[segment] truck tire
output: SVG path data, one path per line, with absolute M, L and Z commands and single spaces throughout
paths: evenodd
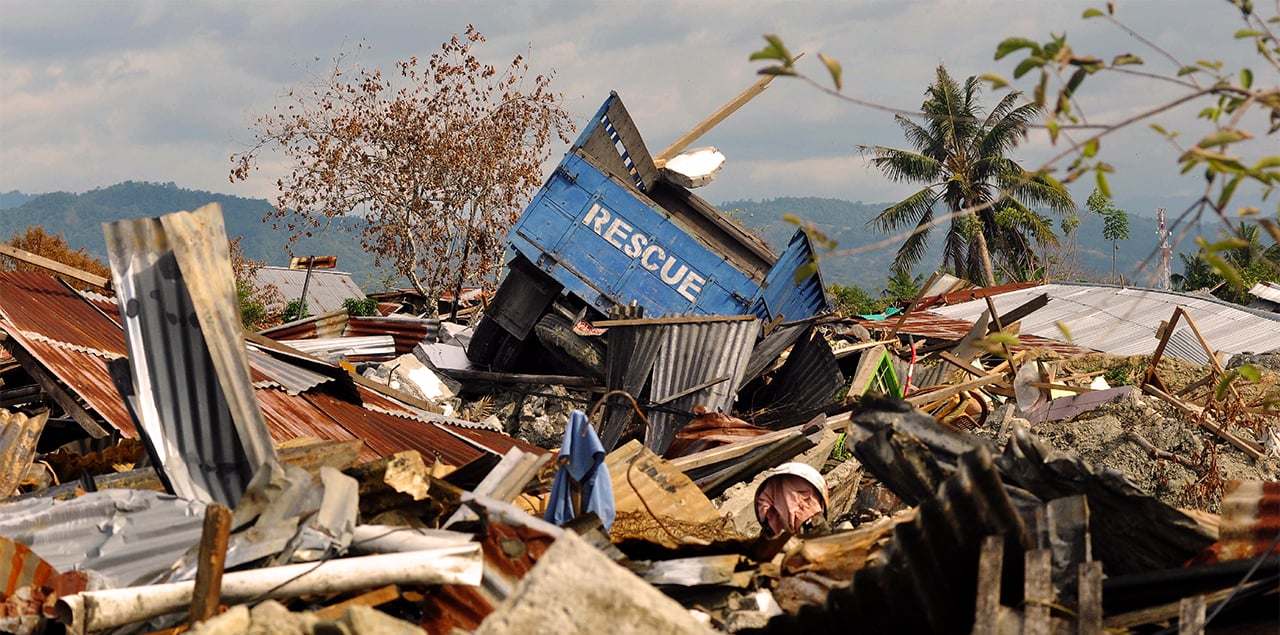
M 596 378 L 604 378 L 606 369 L 606 347 L 599 337 L 581 337 L 573 332 L 573 324 L 569 319 L 553 311 L 540 318 L 534 329 L 539 340 L 546 349 L 564 365 L 582 374 Z

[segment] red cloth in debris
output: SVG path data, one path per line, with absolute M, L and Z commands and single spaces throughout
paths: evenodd
M 786 474 L 769 478 L 761 488 L 756 499 L 757 516 L 768 524 L 773 533 L 778 534 L 785 530 L 795 534 L 799 534 L 802 524 L 815 515 L 822 513 L 821 496 L 809 482 L 797 476 Z

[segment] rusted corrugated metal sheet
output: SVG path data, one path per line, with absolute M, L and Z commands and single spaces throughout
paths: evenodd
M 340 337 L 346 329 L 349 320 L 347 312 L 343 309 L 293 321 L 260 331 L 259 334 L 277 340 L 288 340 L 317 338 Z
M 384 317 L 351 317 L 344 333 L 346 337 L 357 336 L 390 335 L 394 341 L 394 349 L 397 356 L 412 352 L 413 348 L 419 343 L 435 343 L 439 341 L 440 321 L 404 316 L 388 316 Z
M 47 410 L 30 417 L 20 412 L 10 413 L 6 410 L 0 408 L 0 497 L 7 497 L 15 493 L 18 485 L 28 470 L 35 455 L 38 442 L 49 414 Z
M 920 310 L 933 306 L 939 306 L 957 304 L 974 300 L 997 296 L 1002 294 L 1040 286 L 1041 282 L 1016 282 L 977 288 L 970 288 L 922 298 L 916 309 Z
M 704 321 L 672 324 L 662 331 L 662 345 L 654 365 L 651 392 L 652 400 L 679 411 L 692 413 L 694 405 L 700 405 L 713 412 L 727 412 L 731 410 L 738 387 L 760 330 L 757 319 L 726 319 L 719 321 Z M 675 433 L 692 417 L 656 410 L 649 417 L 649 427 L 646 431 L 645 446 L 662 455 L 675 437 Z M 670 398 L 695 387 L 720 378 L 725 380 L 685 396 Z
M 136 436 L 135 426 L 118 392 L 107 368 L 107 360 L 97 355 L 74 350 L 46 341 L 31 339 L 15 329 L 9 329 L 0 321 L 0 329 L 5 329 L 15 344 L 29 353 L 56 378 L 69 388 L 69 392 L 78 396 L 111 427 L 129 437 Z
M 541 454 L 548 451 L 505 434 L 471 422 L 423 411 L 397 401 L 379 393 L 361 387 L 360 392 L 364 408 L 389 415 L 439 427 L 441 431 L 460 437 L 476 447 L 498 455 L 505 455 L 507 451 L 514 447 L 526 452 Z
M 946 317 L 930 311 L 914 311 L 907 316 L 898 332 L 901 336 L 907 334 L 930 338 L 958 340 L 964 337 L 973 326 L 972 322 L 961 319 Z M 1025 327 L 1018 337 L 1021 345 L 1011 348 L 1015 350 L 1028 349 L 1044 349 L 1051 350 L 1067 355 L 1076 355 L 1089 354 L 1095 350 L 1027 333 Z M 885 320 L 877 321 L 854 319 L 857 323 L 870 330 L 889 330 L 896 324 L 900 316 L 894 316 Z
M 339 441 L 364 440 L 359 438 L 305 399 L 298 396 L 291 396 L 280 390 L 273 388 L 260 388 L 255 391 L 273 440 L 280 443 L 301 437 L 312 437 L 327 440 Z M 360 461 L 367 461 L 376 459 L 382 456 L 366 442 L 361 446 Z
M 87 350 L 100 351 L 108 357 L 122 357 L 126 355 L 125 340 L 118 325 L 102 315 L 76 293 L 54 278 L 43 274 L 31 272 L 8 271 L 0 273 L 0 315 L 16 329 Z
M 1232 481 L 1227 484 L 1227 490 L 1221 505 L 1221 517 L 1219 527 L 1219 543 L 1216 547 L 1221 561 L 1251 558 L 1265 553 L 1269 548 L 1274 552 L 1280 552 L 1280 547 L 1274 543 L 1280 534 L 1280 482 L 1274 481 Z
M 12 595 L 17 589 L 26 586 L 43 584 L 49 577 L 58 573 L 55 569 L 26 545 L 0 535 L 0 570 L 6 571 L 2 579 L 3 585 L 0 589 L 0 597 Z
M 484 561 L 484 584 L 478 586 L 444 585 L 424 589 L 425 598 L 420 604 L 423 616 L 420 625 L 431 635 L 444 635 L 458 629 L 467 631 L 474 630 L 496 607 L 554 542 L 553 537 L 526 527 L 517 527 L 490 520 L 486 525 L 486 535 L 481 544 Z
M 418 450 L 428 462 L 433 458 L 439 458 L 445 464 L 461 466 L 482 455 L 482 451 L 432 424 L 399 417 L 359 406 L 326 394 L 313 392 L 301 396 L 358 438 L 362 439 L 382 457 L 406 450 Z M 371 391 L 361 389 L 361 399 L 376 400 Z

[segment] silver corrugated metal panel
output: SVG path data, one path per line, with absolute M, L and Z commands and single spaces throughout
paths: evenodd
M 674 399 L 667 406 L 683 412 L 691 412 L 695 405 L 705 406 L 709 411 L 728 412 L 731 408 L 740 382 L 760 331 L 758 319 L 672 324 L 664 332 L 662 347 L 655 361 L 652 379 L 651 398 L 660 404 L 667 398 L 714 379 L 727 376 L 726 380 L 688 395 Z M 689 420 L 689 416 L 657 411 L 649 417 L 650 426 L 646 433 L 645 445 L 659 455 L 665 452 L 677 433 Z
M 219 502 L 233 508 L 258 467 L 277 458 L 252 386 L 220 207 L 213 203 L 194 212 L 178 212 L 158 218 L 120 221 L 103 225 L 118 296 L 121 302 L 134 393 L 126 396 L 167 487 L 184 498 Z
M 113 587 L 127 586 L 145 581 L 170 567 L 201 538 L 206 503 L 180 498 L 150 490 L 106 489 L 63 501 L 46 498 L 31 498 L 0 506 L 0 535 L 26 545 L 60 572 L 86 569 L 101 573 Z
M 343 301 L 350 298 L 361 299 L 366 297 L 359 287 L 352 281 L 349 273 L 324 269 L 313 269 L 307 288 L 306 302 L 310 313 L 323 313 L 344 309 Z M 286 302 L 298 299 L 301 295 L 307 272 L 303 269 L 289 269 L 285 267 L 267 266 L 258 270 L 255 279 L 258 286 L 274 285 L 280 292 Z
M 1211 361 L 1209 355 L 1189 328 L 1179 328 L 1170 335 L 1164 354 L 1169 355 L 1200 365 L 1209 365 Z
M 260 388 L 275 386 L 282 388 L 290 395 L 296 395 L 327 382 L 333 378 L 277 358 L 253 348 L 248 349 L 250 365 L 253 369 L 268 377 L 269 381 L 254 383 L 255 387 Z
M 395 351 L 395 345 L 394 338 L 389 335 L 371 336 L 328 338 L 321 338 L 287 341 L 287 345 L 307 353 L 323 357 L 345 355 L 350 357 L 359 356 L 392 355 Z
M 608 390 L 623 390 L 634 396 L 639 396 L 652 370 L 667 327 L 659 325 L 613 326 L 608 331 L 606 382 Z M 606 452 L 611 451 L 617 444 L 634 412 L 632 404 L 620 395 L 609 398 L 601 439 Z
M 1248 292 L 1254 296 L 1275 303 L 1280 303 L 1280 285 L 1274 282 L 1260 281 L 1253 286 Z
M 811 327 L 808 332 L 799 338 L 781 369 L 776 374 L 774 380 L 765 391 L 764 403 L 770 403 L 773 409 L 797 411 L 810 408 L 828 403 L 843 386 L 845 379 L 839 368 L 831 348 L 822 334 Z
M 741 382 L 740 389 L 748 382 L 760 374 L 767 366 L 773 362 L 804 333 L 810 325 L 807 321 L 776 327 L 772 332 L 756 344 L 749 360 Z
M 1181 305 L 1192 318 L 1211 347 L 1229 354 L 1280 350 L 1280 315 L 1253 310 L 1209 298 L 1181 293 L 1098 285 L 1056 283 L 1002 294 L 992 298 L 998 312 L 1006 312 L 1042 293 L 1047 293 L 1050 299 L 1047 305 L 1021 320 L 1020 332 L 1061 341 L 1067 340 L 1057 325 L 1062 322 L 1069 331 L 1072 343 L 1117 355 L 1152 354 L 1157 346 L 1156 330 L 1161 322 L 1169 320 L 1175 308 Z M 985 301 L 973 301 L 931 310 L 935 314 L 971 321 L 977 320 L 986 306 Z

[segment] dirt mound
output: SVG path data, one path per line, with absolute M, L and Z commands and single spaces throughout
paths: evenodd
M 1035 434 L 1059 451 L 1077 455 L 1092 465 L 1119 471 L 1143 491 L 1171 505 L 1217 512 L 1226 480 L 1277 480 L 1280 476 L 1280 464 L 1274 459 L 1255 461 L 1202 427 L 1180 411 L 1159 400 L 1140 393 L 1136 390 L 1125 398 L 1099 407 L 1072 420 L 1045 423 L 1031 426 Z M 1158 452 L 1158 457 L 1143 446 L 1148 443 Z

